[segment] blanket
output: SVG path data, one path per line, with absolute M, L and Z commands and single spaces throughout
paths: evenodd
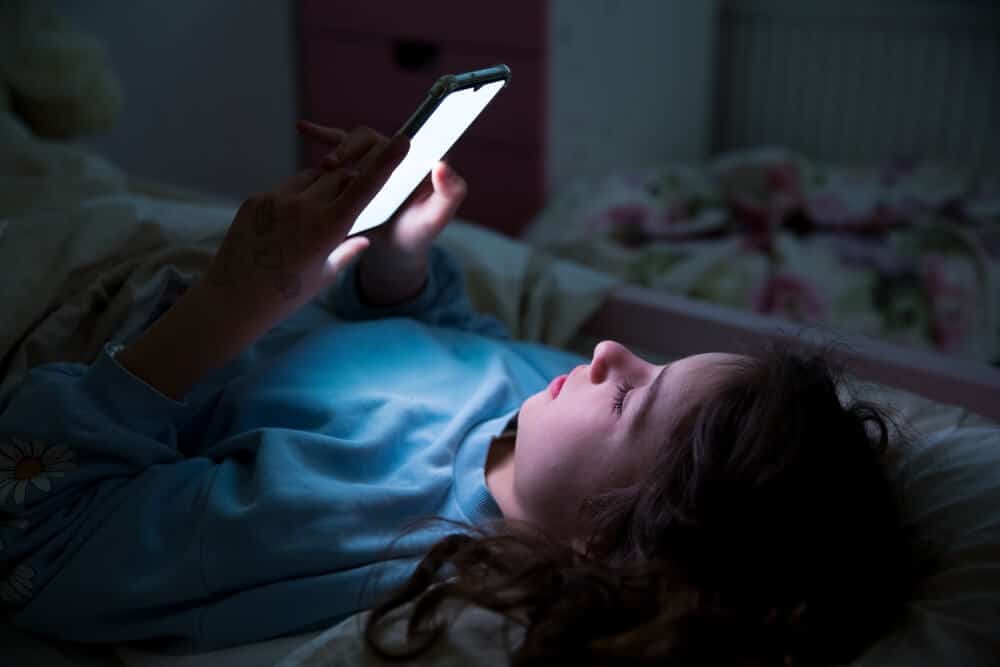
M 781 149 L 754 149 L 724 154 L 703 165 L 663 164 L 619 171 L 567 185 L 526 231 L 527 240 L 558 255 L 610 272 L 635 284 L 814 326 L 932 350 L 978 362 L 1000 363 L 1000 179 L 995 175 L 969 173 L 928 163 L 908 162 L 866 167 L 825 164 Z

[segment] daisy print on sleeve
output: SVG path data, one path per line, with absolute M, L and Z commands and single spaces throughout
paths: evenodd
M 4 558 L 2 553 L 6 547 L 3 537 L 3 529 L 7 529 L 13 531 L 23 532 L 29 525 L 28 521 L 21 519 L 11 518 L 7 518 L 4 513 L 0 510 L 0 559 Z
M 52 480 L 64 477 L 66 473 L 76 469 L 75 453 L 60 445 L 52 446 L 38 441 L 14 438 L 0 444 L 0 507 L 5 506 L 10 500 L 17 506 L 23 506 L 30 488 L 32 494 L 48 494 L 52 489 Z
M 35 572 L 33 568 L 22 564 L 15 567 L 0 579 L 0 602 L 13 606 L 19 606 L 29 601 L 32 597 Z

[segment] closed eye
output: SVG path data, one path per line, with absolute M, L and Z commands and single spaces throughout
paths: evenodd
M 632 385 L 626 381 L 618 385 L 616 396 L 613 406 L 613 412 L 620 416 L 621 416 L 625 398 L 630 390 L 634 389 Z

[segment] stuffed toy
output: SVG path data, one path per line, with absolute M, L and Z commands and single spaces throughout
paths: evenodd
M 121 85 L 112 68 L 106 51 L 96 38 L 75 28 L 43 0 L 3 0 L 0 4 L 0 113 L 12 114 L 20 119 L 36 136 L 53 139 L 70 139 L 108 129 L 112 124 L 122 104 Z

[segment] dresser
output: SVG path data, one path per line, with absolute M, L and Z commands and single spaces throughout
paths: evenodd
M 511 81 L 448 154 L 447 159 L 469 182 L 469 195 L 457 215 L 510 236 L 517 236 L 544 203 L 546 179 L 547 2 L 539 0 L 516 0 L 503 4 L 474 2 L 470 0 L 298 0 L 298 26 L 300 55 L 301 117 L 320 123 L 347 129 L 366 124 L 387 135 L 396 131 L 424 98 L 429 87 L 442 74 L 458 73 L 504 63 L 513 71 Z M 303 145 L 301 156 L 303 164 L 312 164 L 322 151 Z

